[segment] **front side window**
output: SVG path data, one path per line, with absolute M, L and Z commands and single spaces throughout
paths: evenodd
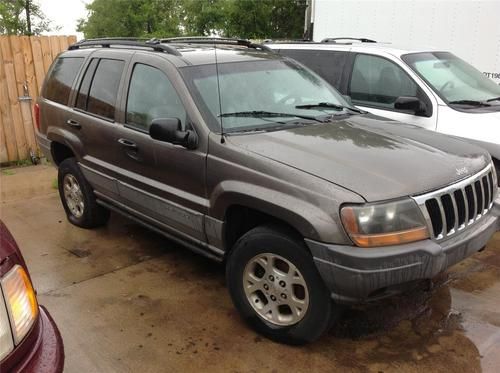
M 63 57 L 65 58 L 59 58 L 55 63 L 45 88 L 44 97 L 52 101 L 65 105 L 67 105 L 73 83 L 80 68 L 85 58 Z
M 398 66 L 394 63 L 384 58 L 368 55 L 360 54 L 356 56 L 353 68 L 350 85 L 350 93 L 352 101 L 356 104 L 380 108 L 385 109 L 394 110 L 394 104 L 398 97 L 405 96 L 416 97 L 418 93 L 418 87 L 414 81 Z
M 303 125 L 312 121 L 301 121 L 305 116 L 313 118 L 328 116 L 335 114 L 349 114 L 349 110 L 343 110 L 350 106 L 340 94 L 325 81 L 310 70 L 288 59 L 273 59 L 260 61 L 221 63 L 218 67 L 218 79 L 216 65 L 207 65 L 184 67 L 181 71 L 201 111 L 210 127 L 215 131 L 220 131 L 222 125 L 225 132 L 266 129 L 268 127 L 276 128 L 279 124 L 290 124 Z M 336 108 L 318 106 L 321 102 L 341 106 Z M 220 96 L 216 94 L 220 90 Z
M 482 103 L 486 105 L 498 105 L 500 94 L 500 86 L 496 84 L 485 76 L 478 70 L 459 58 L 448 52 L 426 52 L 422 53 L 413 53 L 402 56 L 403 61 L 429 84 L 434 91 L 449 104 L 453 104 L 464 105 L 474 107 Z
M 156 68 L 142 64 L 136 64 L 134 68 L 130 82 L 127 101 L 127 111 L 126 122 L 128 126 L 147 132 L 152 120 L 160 118 L 176 118 L 180 119 L 182 124 L 186 125 L 186 112 L 182 103 L 177 93 L 167 77 L 163 72 Z
M 124 66 L 124 61 L 108 59 L 101 59 L 98 63 L 97 67 L 94 73 L 88 96 L 86 99 L 86 107 L 82 109 L 91 113 L 113 120 L 115 115 L 115 108 L 120 80 L 121 78 Z M 82 82 L 83 87 L 84 89 L 86 76 Z M 80 96 L 80 92 L 77 101 L 77 105 L 79 104 Z

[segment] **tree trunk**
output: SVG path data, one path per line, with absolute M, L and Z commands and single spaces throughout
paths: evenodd
M 26 30 L 26 34 L 28 35 L 32 35 L 31 22 L 30 14 L 31 0 L 25 0 L 25 4 L 26 20 L 26 26 L 27 26 Z

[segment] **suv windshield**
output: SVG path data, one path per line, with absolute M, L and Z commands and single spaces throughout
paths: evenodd
M 225 132 L 232 132 L 287 128 L 294 125 L 312 124 L 325 121 L 330 115 L 351 115 L 359 113 L 331 86 L 316 74 L 293 61 L 280 59 L 258 61 L 222 63 L 218 65 L 219 87 L 217 81 L 217 73 L 215 64 L 185 67 L 180 70 L 207 122 L 214 131 L 220 131 L 222 122 Z M 216 92 L 220 91 L 220 103 Z
M 456 56 L 448 52 L 426 52 L 424 53 L 413 53 L 402 56 L 403 61 L 429 84 L 439 96 L 449 104 L 456 104 L 474 107 L 496 105 L 500 94 L 500 87 L 475 68 Z

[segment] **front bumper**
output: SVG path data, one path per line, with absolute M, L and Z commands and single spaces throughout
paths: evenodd
M 381 298 L 403 291 L 406 287 L 420 280 L 430 279 L 451 266 L 484 248 L 494 233 L 500 229 L 500 197 L 495 202 L 490 214 L 469 229 L 457 236 L 440 243 L 430 240 L 426 240 L 408 244 L 380 248 L 366 249 L 355 247 L 322 243 L 306 239 L 307 244 L 313 255 L 314 261 L 322 277 L 332 294 L 332 298 L 340 303 L 359 303 Z
M 13 367 L 4 366 L 4 362 L 0 362 L 0 371 L 4 371 L 30 373 L 59 373 L 63 371 L 64 361 L 64 350 L 62 338 L 53 319 L 43 306 L 39 306 L 39 319 L 37 325 L 38 330 L 33 330 L 37 335 L 36 339 L 27 351 L 18 351 L 24 348 L 21 345 L 12 352 L 12 357 L 18 360 Z M 17 355 L 21 355 L 19 358 Z

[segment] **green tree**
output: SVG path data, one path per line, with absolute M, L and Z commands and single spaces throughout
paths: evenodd
M 52 27 L 51 22 L 41 10 L 39 5 L 34 0 L 2 0 L 0 3 L 0 33 L 3 34 L 30 35 L 37 35 L 43 32 L 56 30 L 56 27 Z
M 115 37 L 119 36 L 128 37 L 173 36 L 181 34 L 181 16 L 183 11 L 182 0 L 94 0 L 93 2 L 86 5 L 88 13 L 87 17 L 79 20 L 77 30 L 84 33 L 86 38 L 109 37 Z
M 224 35 L 234 37 L 242 37 L 254 39 L 262 39 L 266 38 L 279 39 L 283 38 L 290 39 L 295 39 L 302 38 L 304 29 L 304 18 L 307 5 L 305 0 L 228 0 L 226 11 L 228 21 L 223 31 Z
M 256 39 L 265 38 L 301 38 L 303 33 L 304 16 L 306 7 L 306 0 L 95 0 L 87 5 L 88 14 L 86 18 L 79 20 L 78 31 L 83 32 L 86 38 L 122 36 L 127 37 L 161 37 L 191 35 L 216 35 Z

